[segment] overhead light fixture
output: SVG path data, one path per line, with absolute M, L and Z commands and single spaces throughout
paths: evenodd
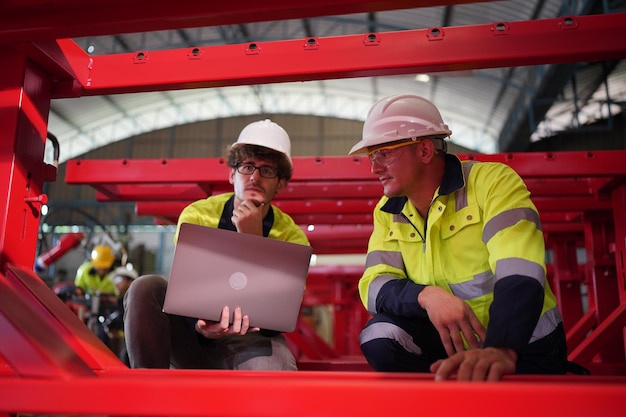
M 430 76 L 427 74 L 418 74 L 415 76 L 415 80 L 419 82 L 428 83 L 430 80 Z

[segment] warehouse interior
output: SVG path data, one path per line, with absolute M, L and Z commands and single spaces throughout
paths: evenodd
M 147 1 L 95 3 L 88 8 L 74 0 L 29 1 L 0 5 L 0 59 L 5 74 L 0 81 L 4 191 L 4 213 L 0 249 L 0 415 L 132 415 L 333 416 L 405 413 L 415 408 L 405 399 L 418 389 L 434 403 L 421 405 L 427 414 L 456 414 L 461 408 L 436 405 L 453 395 L 485 403 L 469 415 L 527 415 L 528 395 L 544 399 L 546 415 L 623 415 L 622 397 L 626 391 L 626 127 L 626 6 L 624 1 L 515 0 L 501 1 L 320 1 L 313 4 L 239 2 L 235 4 Z M 452 131 L 448 150 L 463 158 L 510 164 L 525 180 L 541 215 L 547 247 L 548 274 L 566 325 L 570 358 L 591 370 L 591 376 L 537 377 L 510 376 L 497 385 L 436 384 L 426 375 L 374 374 L 360 354 L 357 337 L 367 317 L 356 290 L 372 225 L 372 210 L 382 192 L 366 158 L 346 155 L 360 137 L 367 110 L 379 97 L 402 92 L 419 94 L 435 102 Z M 295 171 L 287 189 L 276 197 L 275 205 L 292 216 L 307 234 L 315 252 L 297 330 L 287 336 L 301 369 L 295 375 L 267 372 L 131 370 L 58 300 L 51 287 L 71 278 L 95 242 L 106 237 L 117 243 L 139 272 L 168 275 L 174 247 L 172 239 L 178 214 L 191 201 L 229 190 L 223 153 L 247 123 L 266 118 L 276 121 L 290 133 Z M 38 259 L 74 237 L 72 248 L 41 270 L 33 271 Z M 204 396 L 208 389 L 225 401 L 219 403 L 179 399 Z M 94 402 L 94 390 L 120 393 Z M 246 389 L 246 403 L 236 401 Z M 276 390 L 286 394 L 276 401 Z

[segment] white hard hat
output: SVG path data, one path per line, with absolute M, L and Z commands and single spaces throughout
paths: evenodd
M 368 147 L 379 145 L 404 139 L 419 137 L 437 137 L 444 138 L 452 134 L 448 127 L 443 121 L 440 113 L 433 103 L 421 97 L 414 95 L 392 95 L 379 100 L 371 108 L 364 123 L 362 140 L 353 146 L 349 153 L 350 155 L 362 153 L 366 153 Z
M 247 144 L 261 146 L 275 150 L 284 154 L 291 165 L 291 144 L 290 139 L 287 133 L 282 127 L 268 119 L 259 121 L 255 122 L 249 124 L 241 131 L 237 140 L 232 146 L 233 147 L 243 144 Z
M 133 280 L 138 278 L 138 274 L 134 269 L 130 269 L 125 266 L 120 266 L 114 270 L 113 275 L 112 275 L 114 278 L 118 276 L 123 276 L 129 278 Z

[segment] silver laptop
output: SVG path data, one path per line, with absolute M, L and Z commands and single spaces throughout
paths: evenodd
M 234 309 L 238 306 L 242 308 L 242 313 L 249 315 L 251 327 L 287 332 L 294 331 L 301 306 L 312 250 L 310 246 L 226 230 L 192 224 L 182 223 L 180 228 L 163 309 L 167 313 L 215 321 L 219 321 L 223 306 L 229 306 L 232 321 Z

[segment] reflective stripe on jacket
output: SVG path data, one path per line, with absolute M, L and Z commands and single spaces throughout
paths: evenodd
M 370 313 L 385 312 L 406 317 L 426 316 L 426 312 L 417 304 L 417 296 L 424 286 L 436 285 L 466 301 L 487 329 L 486 346 L 509 347 L 520 350 L 527 344 L 552 332 L 561 321 L 555 298 L 546 280 L 544 239 L 538 213 L 522 180 L 508 165 L 497 163 L 461 162 L 456 156 L 446 155 L 446 167 L 441 186 L 436 191 L 425 221 L 406 197 L 381 198 L 374 211 L 374 229 L 370 238 L 365 272 L 359 283 L 360 298 Z

